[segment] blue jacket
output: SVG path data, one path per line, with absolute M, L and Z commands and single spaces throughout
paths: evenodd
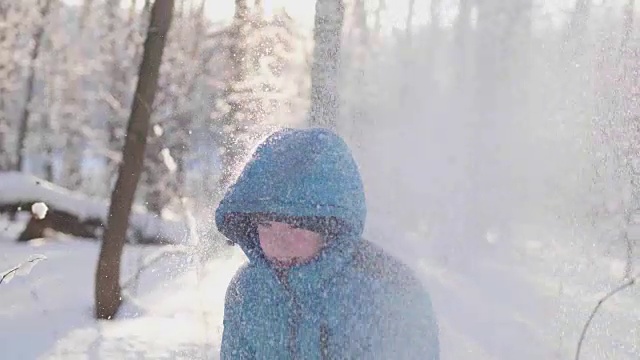
M 258 147 L 235 183 L 229 189 L 216 211 L 216 223 L 219 230 L 245 252 L 250 261 L 239 269 L 227 289 L 224 313 L 224 329 L 221 348 L 221 359 L 414 359 L 439 360 L 438 329 L 428 293 L 410 269 L 361 237 L 366 215 L 364 190 L 358 169 L 346 144 L 330 131 L 321 129 L 295 130 L 287 129 L 274 133 Z M 256 232 L 246 220 L 248 215 L 255 212 L 280 214 L 287 216 L 317 216 L 338 218 L 345 224 L 337 238 L 333 239 L 312 262 L 289 269 L 284 277 L 278 275 L 265 259 L 259 245 Z

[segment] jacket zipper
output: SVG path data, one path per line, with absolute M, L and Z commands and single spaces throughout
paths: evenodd
M 285 290 L 291 299 L 294 306 L 294 310 L 293 317 L 290 323 L 289 343 L 288 345 L 291 358 L 293 360 L 297 359 L 297 343 L 298 331 L 302 310 L 296 296 L 292 290 L 288 281 L 288 273 L 285 271 L 275 271 Z M 329 360 L 329 355 L 328 345 L 329 337 L 328 325 L 323 321 L 320 327 L 320 355 L 322 360 Z
M 328 360 L 329 358 L 328 344 L 329 338 L 329 334 L 327 325 L 323 322 L 321 325 L 320 330 L 320 355 L 322 360 Z
M 301 308 L 297 298 L 291 288 L 288 281 L 288 273 L 285 271 L 277 273 L 285 290 L 291 299 L 294 307 L 293 317 L 290 323 L 289 340 L 288 346 L 291 357 L 294 360 L 298 358 L 297 353 L 297 344 L 298 330 L 301 314 Z

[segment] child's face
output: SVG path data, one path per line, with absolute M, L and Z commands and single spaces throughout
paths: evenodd
M 320 234 L 307 230 L 299 228 L 293 228 L 289 224 L 277 222 L 269 221 L 258 225 L 258 231 L 260 244 L 263 251 L 268 260 L 281 267 L 289 267 L 293 265 L 304 263 L 314 258 L 320 251 L 324 244 L 324 240 Z

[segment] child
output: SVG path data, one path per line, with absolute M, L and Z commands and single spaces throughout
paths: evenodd
M 242 248 L 250 261 L 236 272 L 226 293 L 221 359 L 414 359 L 439 360 L 438 329 L 428 293 L 409 268 L 362 238 L 366 212 L 364 191 L 359 171 L 347 145 L 336 135 L 328 130 L 320 129 L 297 130 L 285 129 L 272 134 L 259 146 L 235 183 L 229 189 L 216 212 L 216 225 L 223 234 Z

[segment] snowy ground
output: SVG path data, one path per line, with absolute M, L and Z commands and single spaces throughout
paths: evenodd
M 138 287 L 116 321 L 96 321 L 91 318 L 94 270 L 98 248 L 95 242 L 66 239 L 18 245 L 7 238 L 16 228 L 3 226 L 0 233 L 0 269 L 5 270 L 35 254 L 44 254 L 48 259 L 38 264 L 28 276 L 14 278 L 10 283 L 0 285 L 0 347 L 4 359 L 216 359 L 219 346 L 224 293 L 228 281 L 244 258 L 235 247 L 207 263 L 199 281 L 188 256 L 177 254 L 161 261 L 143 274 Z M 616 259 L 597 257 L 599 261 L 576 259 L 574 251 L 535 241 L 523 241 L 521 247 L 502 246 L 498 243 L 476 251 L 472 261 L 464 267 L 453 268 L 416 254 L 425 253 L 420 247 L 412 248 L 412 234 L 401 237 L 395 236 L 393 244 L 384 243 L 384 231 L 378 231 L 379 237 L 374 239 L 411 263 L 429 286 L 441 325 L 442 360 L 523 359 L 572 359 L 579 333 L 590 310 L 602 294 L 619 282 L 615 270 Z M 631 288 L 613 298 L 596 318 L 587 336 L 582 359 L 640 359 L 640 289 Z M 141 257 L 147 256 L 158 248 L 137 248 L 129 246 L 125 252 L 123 277 L 129 278 Z
M 437 251 L 425 249 L 423 238 L 418 234 L 407 233 L 399 237 L 397 229 L 373 227 L 369 230 L 369 238 L 379 243 L 389 251 L 408 262 L 421 276 L 430 289 L 441 326 L 442 359 L 527 359 L 573 359 L 583 325 L 599 299 L 622 282 L 622 260 L 596 252 L 586 253 L 584 249 L 570 248 L 567 240 L 556 242 L 530 233 L 526 236 L 519 235 L 518 241 L 508 242 L 502 239 L 477 245 L 465 252 L 456 253 L 457 263 L 445 263 L 425 253 Z M 640 360 L 640 286 L 629 288 L 607 301 L 593 321 L 582 348 L 581 360 L 627 359 Z
M 205 266 L 201 280 L 197 280 L 196 271 L 185 254 L 177 254 L 162 260 L 142 274 L 133 302 L 129 301 L 122 310 L 118 320 L 97 322 L 92 319 L 93 276 L 99 247 L 97 242 L 71 239 L 17 244 L 5 237 L 0 236 L 0 269 L 5 270 L 28 258 L 33 254 L 44 254 L 48 259 L 36 265 L 28 276 L 16 277 L 9 283 L 0 285 L 0 346 L 3 360 L 54 359 L 215 359 L 219 347 L 224 293 L 233 272 L 245 258 L 235 251 L 223 254 Z M 157 251 L 158 247 L 140 248 L 129 246 L 125 249 L 123 278 L 129 278 L 139 263 L 140 255 L 148 256 Z

